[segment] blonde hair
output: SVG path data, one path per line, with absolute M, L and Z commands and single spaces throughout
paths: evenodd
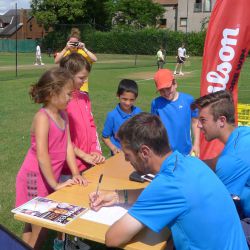
M 65 57 L 64 56 L 60 62 L 60 67 L 65 68 L 74 76 L 75 75 L 83 69 L 86 69 L 89 73 L 91 70 L 91 66 L 89 62 L 80 54 L 73 52 Z

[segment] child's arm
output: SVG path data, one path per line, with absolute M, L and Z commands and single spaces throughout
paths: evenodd
M 88 183 L 87 179 L 86 179 L 82 176 L 81 176 L 78 168 L 76 162 L 75 155 L 73 147 L 71 140 L 69 126 L 67 125 L 68 138 L 67 149 L 67 163 L 71 171 L 73 178 L 74 181 L 80 184 L 87 185 Z
M 67 42 L 67 43 L 63 50 L 62 51 L 57 53 L 55 58 L 54 61 L 56 64 L 59 64 L 61 60 L 64 56 L 64 54 L 68 51 L 70 47 L 69 42 Z
M 74 147 L 74 151 L 76 156 L 79 158 L 80 158 L 84 161 L 89 164 L 94 165 L 101 163 L 105 161 L 105 157 L 100 154 L 101 153 L 93 152 L 89 154 L 85 152 L 81 149 L 77 147 Z
M 200 155 L 200 129 L 198 127 L 198 119 L 196 118 L 192 118 L 192 125 L 193 139 L 193 143 L 192 152 L 194 152 L 195 156 L 199 157 Z
M 90 156 L 91 156 L 94 163 L 97 164 L 103 163 L 105 161 L 105 157 L 102 154 L 102 152 L 100 144 L 96 127 L 94 120 L 94 116 L 93 118 L 91 103 L 89 97 L 87 97 L 86 102 L 86 103 L 88 106 L 88 117 L 90 124 L 90 128 L 91 130 L 89 131 L 91 135 L 91 139 Z
M 35 116 L 32 126 L 32 132 L 33 130 L 35 135 L 36 141 L 37 157 L 40 169 L 41 169 L 43 175 L 48 183 L 54 190 L 58 190 L 64 187 L 73 185 L 75 181 L 71 180 L 71 179 L 63 183 L 58 183 L 56 179 L 55 178 L 52 168 L 51 162 L 48 150 L 48 139 L 49 125 L 49 121 L 47 115 L 41 112 L 38 112 Z
M 105 144 L 112 152 L 114 155 L 120 152 L 120 148 L 119 150 L 111 141 L 109 137 L 108 138 L 102 137 L 102 140 Z
M 97 58 L 95 54 L 90 51 L 86 48 L 85 43 L 80 42 L 79 47 L 80 49 L 81 47 L 91 60 L 93 62 L 97 62 Z

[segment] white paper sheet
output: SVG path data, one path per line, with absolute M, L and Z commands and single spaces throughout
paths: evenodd
M 97 212 L 90 209 L 82 215 L 79 217 L 82 219 L 84 219 L 107 225 L 111 225 L 118 220 L 125 214 L 127 213 L 127 209 L 123 207 L 119 206 L 113 206 L 111 207 L 103 207 L 98 211 Z

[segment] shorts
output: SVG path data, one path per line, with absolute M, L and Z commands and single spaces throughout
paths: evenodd
M 179 56 L 177 56 L 177 63 L 181 64 L 185 62 L 186 58 L 185 57 L 181 57 L 181 58 L 180 60 Z

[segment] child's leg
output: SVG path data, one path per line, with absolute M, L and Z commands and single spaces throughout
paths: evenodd
M 28 244 L 36 250 L 36 249 L 39 250 L 46 237 L 47 233 L 47 229 L 42 227 L 31 224 L 32 231 Z
M 30 240 L 30 238 L 32 233 L 32 229 L 31 224 L 27 223 L 25 223 L 25 224 L 22 237 L 23 241 L 25 241 L 27 244 Z
M 72 178 L 72 175 L 61 175 L 59 180 L 60 184 L 62 182 L 64 182 Z M 65 240 L 65 234 L 60 232 L 57 232 L 57 238 L 54 240 L 63 241 Z
M 182 74 L 183 74 L 182 71 L 183 62 L 182 64 L 181 62 L 180 67 L 179 73 Z
M 175 70 L 174 69 L 174 74 L 177 74 L 177 70 L 178 70 L 179 63 L 176 63 Z

